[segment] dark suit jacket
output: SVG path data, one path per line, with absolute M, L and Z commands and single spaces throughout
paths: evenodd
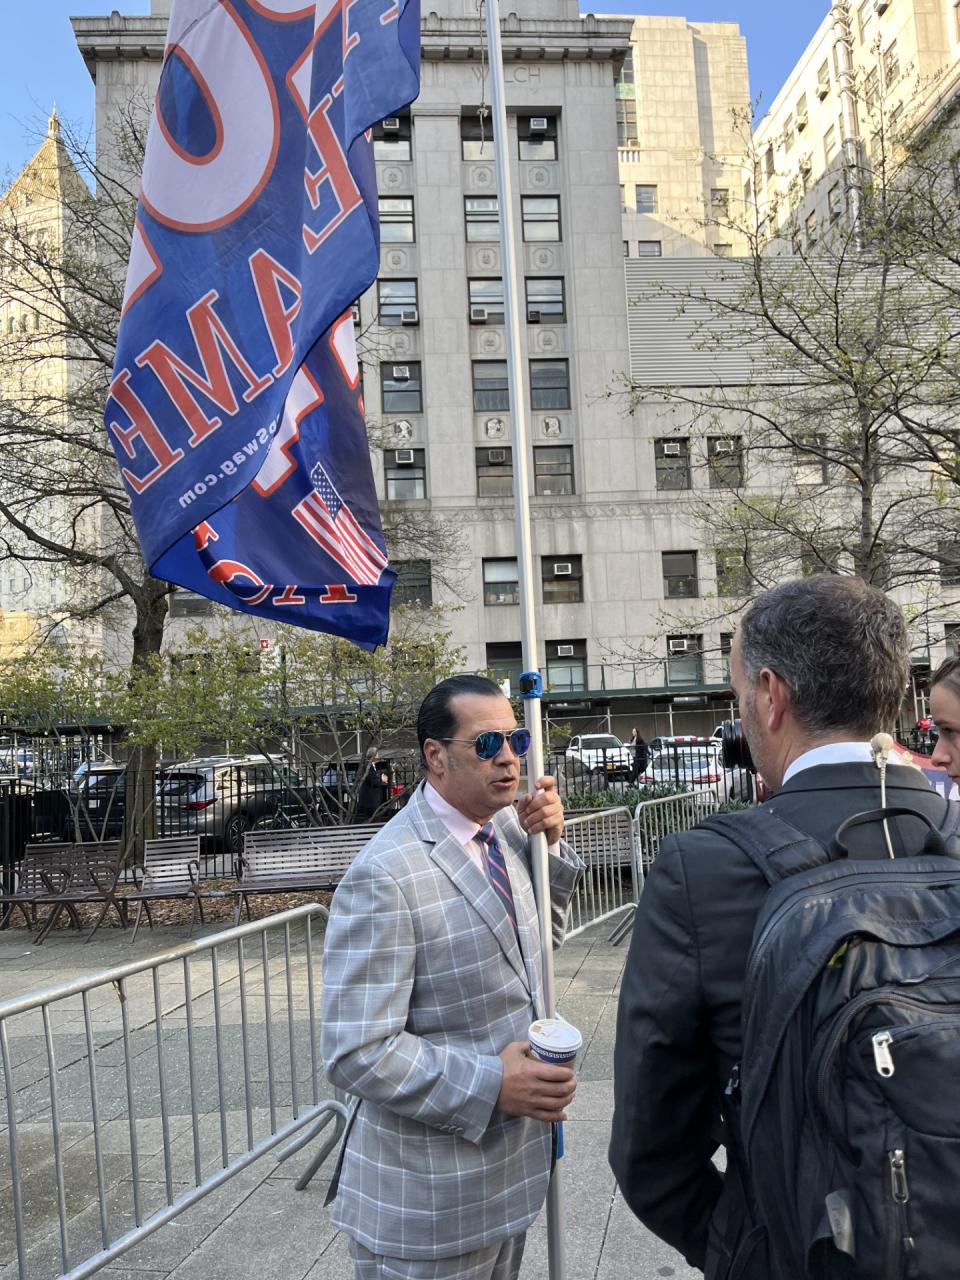
M 615 1053 L 615 1106 L 610 1161 L 627 1204 L 644 1223 L 713 1280 L 723 1280 L 744 1223 L 738 1201 L 711 1160 L 722 1140 L 721 1097 L 741 1052 L 740 1009 L 746 964 L 756 919 L 766 892 L 766 882 L 744 853 L 714 832 L 693 830 L 664 841 L 641 896 L 621 989 Z M 816 766 L 799 772 L 763 807 L 826 844 L 846 817 L 880 806 L 879 775 L 875 765 L 850 764 Z M 946 814 L 946 802 L 916 769 L 891 765 L 887 773 L 887 804 L 918 810 L 939 826 Z M 918 852 L 925 832 L 921 822 L 906 819 L 890 822 L 896 851 Z M 885 856 L 880 824 L 856 830 L 851 856 Z

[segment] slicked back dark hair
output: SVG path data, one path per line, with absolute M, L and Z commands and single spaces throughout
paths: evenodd
M 909 676 L 909 647 L 903 612 L 885 594 L 856 577 L 825 574 L 784 582 L 753 601 L 739 625 L 739 654 L 744 673 L 752 683 L 766 666 L 783 679 L 790 690 L 793 710 L 798 722 L 810 733 L 845 731 L 858 738 L 868 738 L 880 730 L 892 730 L 900 711 Z
M 485 677 L 465 674 L 451 677 L 440 682 L 427 694 L 420 707 L 417 719 L 417 733 L 422 765 L 427 768 L 424 746 L 426 739 L 440 740 L 457 736 L 457 719 L 451 708 L 451 702 L 457 696 L 469 694 L 501 698 L 505 696 L 499 685 Z

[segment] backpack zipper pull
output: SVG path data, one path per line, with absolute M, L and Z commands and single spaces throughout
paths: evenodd
M 879 1031 L 872 1036 L 872 1042 L 876 1068 L 881 1077 L 888 1078 L 893 1076 L 895 1069 L 890 1047 L 892 1043 L 892 1034 L 888 1031 Z
M 888 1153 L 891 1176 L 891 1188 L 894 1201 L 900 1204 L 905 1204 L 909 1199 L 909 1192 L 905 1168 L 905 1157 L 903 1149 L 894 1149 Z

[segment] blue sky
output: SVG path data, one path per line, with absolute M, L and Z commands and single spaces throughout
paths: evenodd
M 55 101 L 62 116 L 83 130 L 92 126 L 94 88 L 75 44 L 69 16 L 105 14 L 115 7 L 126 13 L 149 13 L 149 0 L 35 0 L 34 4 L 16 0 L 4 12 L 4 38 L 0 43 L 0 174 L 18 171 L 38 147 L 49 110 Z M 695 21 L 736 20 L 747 40 L 752 96 L 762 98 L 761 111 L 770 104 L 828 9 L 827 0 L 802 0 L 795 4 L 776 4 L 768 0 L 665 0 L 631 0 L 601 0 L 601 4 L 581 0 L 581 8 L 599 13 L 649 13 L 683 16 Z

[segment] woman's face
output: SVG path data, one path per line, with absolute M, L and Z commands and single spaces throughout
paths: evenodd
M 960 698 L 945 682 L 935 686 L 931 691 L 930 700 L 930 709 L 939 733 L 939 737 L 931 757 L 931 764 L 946 771 L 953 781 L 960 783 Z

